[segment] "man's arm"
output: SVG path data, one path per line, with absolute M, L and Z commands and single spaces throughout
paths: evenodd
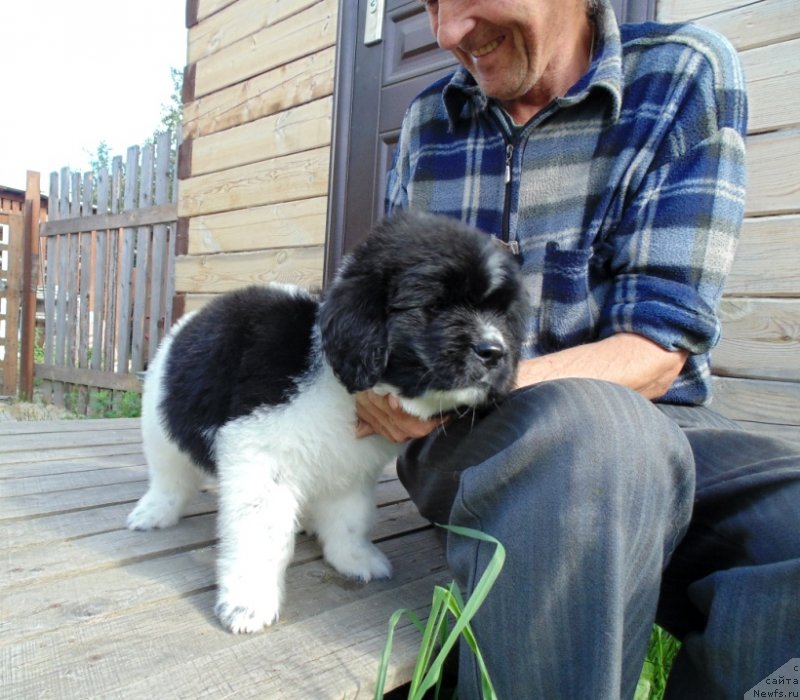
M 574 347 L 521 362 L 517 375 L 517 389 L 544 381 L 567 378 L 581 378 L 605 380 L 623 385 L 651 399 L 658 399 L 668 390 L 679 374 L 689 354 L 686 350 L 668 351 L 643 336 L 630 333 L 620 333 L 595 342 Z
M 640 393 L 650 399 L 657 399 L 667 391 L 680 372 L 688 356 L 686 350 L 668 351 L 642 336 L 629 333 L 620 333 L 601 340 L 520 362 L 515 388 L 521 388 L 545 381 L 568 378 L 580 378 L 604 380 L 620 384 Z M 393 442 L 398 442 L 423 437 L 442 424 L 441 420 L 422 421 L 404 412 L 394 397 L 380 396 L 367 390 L 356 395 L 357 414 L 359 420 L 357 433 L 361 438 L 377 432 Z

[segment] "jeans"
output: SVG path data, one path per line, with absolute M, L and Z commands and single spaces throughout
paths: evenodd
M 472 624 L 500 700 L 578 698 L 607 700 L 633 697 L 654 620 L 684 642 L 670 677 L 667 698 L 741 698 L 745 692 L 800 652 L 800 450 L 785 442 L 752 435 L 706 408 L 659 406 L 620 386 L 592 380 L 558 380 L 519 390 L 485 416 L 468 415 L 411 444 L 397 466 L 400 477 L 425 518 L 479 529 L 499 539 L 507 549 L 505 567 Z M 456 581 L 468 595 L 492 554 L 492 546 L 448 533 L 445 554 Z M 459 698 L 466 700 L 480 697 L 480 679 L 470 650 L 463 644 L 459 656 Z

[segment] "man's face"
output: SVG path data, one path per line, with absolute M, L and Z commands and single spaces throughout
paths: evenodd
M 440 47 L 452 52 L 472 75 L 487 95 L 506 103 L 512 103 L 528 94 L 544 77 L 545 83 L 572 54 L 584 28 L 588 25 L 584 0 L 422 0 L 426 7 L 434 35 Z

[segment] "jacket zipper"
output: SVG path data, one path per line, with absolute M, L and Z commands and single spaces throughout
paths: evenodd
M 504 179 L 505 189 L 501 239 L 515 256 L 519 254 L 519 247 L 517 241 L 510 241 L 510 208 L 512 177 L 512 161 L 515 147 L 513 142 L 507 142 L 505 152 L 505 164 Z

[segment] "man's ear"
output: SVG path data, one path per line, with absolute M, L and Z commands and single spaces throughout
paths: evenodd
M 336 376 L 351 393 L 371 388 L 378 382 L 385 371 L 388 359 L 388 348 L 386 304 L 386 292 L 378 271 L 366 265 L 364 259 L 357 261 L 350 258 L 323 297 L 319 314 L 319 321 L 323 351 Z

